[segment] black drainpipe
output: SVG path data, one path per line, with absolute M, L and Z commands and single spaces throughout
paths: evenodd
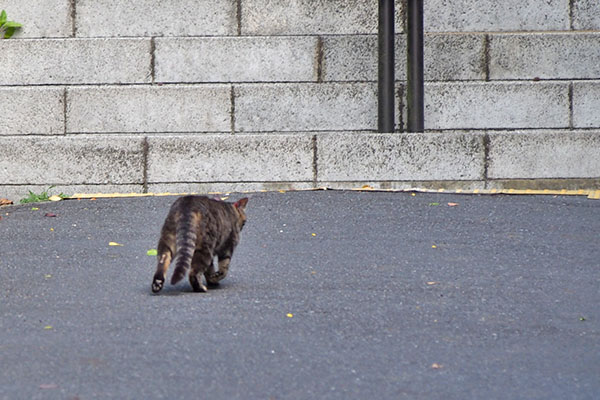
M 378 131 L 382 133 L 389 133 L 394 132 L 395 118 L 395 81 L 394 36 L 395 32 L 394 19 L 394 0 L 379 0 L 378 29 Z
M 423 0 L 408 0 L 407 3 L 407 128 L 408 132 L 424 132 L 424 101 L 423 50 Z

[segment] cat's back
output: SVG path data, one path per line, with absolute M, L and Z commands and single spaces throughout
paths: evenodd
M 171 207 L 170 214 L 174 216 L 180 217 L 194 213 L 206 216 L 213 214 L 220 214 L 228 211 L 228 203 L 210 198 L 206 196 L 196 195 L 187 195 L 179 198 L 175 201 Z

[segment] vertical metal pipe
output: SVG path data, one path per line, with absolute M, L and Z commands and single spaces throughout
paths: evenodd
M 423 42 L 423 0 L 408 0 L 407 5 L 407 128 L 409 132 L 424 132 L 424 105 Z
M 378 132 L 394 132 L 395 118 L 395 51 L 394 40 L 395 28 L 394 24 L 395 20 L 394 15 L 394 0 L 379 0 L 378 29 Z

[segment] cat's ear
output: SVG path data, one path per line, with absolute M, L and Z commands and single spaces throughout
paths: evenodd
M 247 204 L 248 200 L 248 198 L 243 198 L 234 203 L 234 205 L 236 208 L 244 210 Z

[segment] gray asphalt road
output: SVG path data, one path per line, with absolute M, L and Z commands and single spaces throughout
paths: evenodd
M 600 397 L 600 201 L 577 197 L 464 196 L 458 195 L 322 191 L 250 194 L 249 219 L 232 262 L 230 274 L 219 288 L 204 294 L 192 292 L 187 281 L 153 296 L 149 291 L 156 260 L 145 253 L 155 246 L 172 197 L 70 201 L 11 207 L 0 209 L 0 399 L 592 399 Z

